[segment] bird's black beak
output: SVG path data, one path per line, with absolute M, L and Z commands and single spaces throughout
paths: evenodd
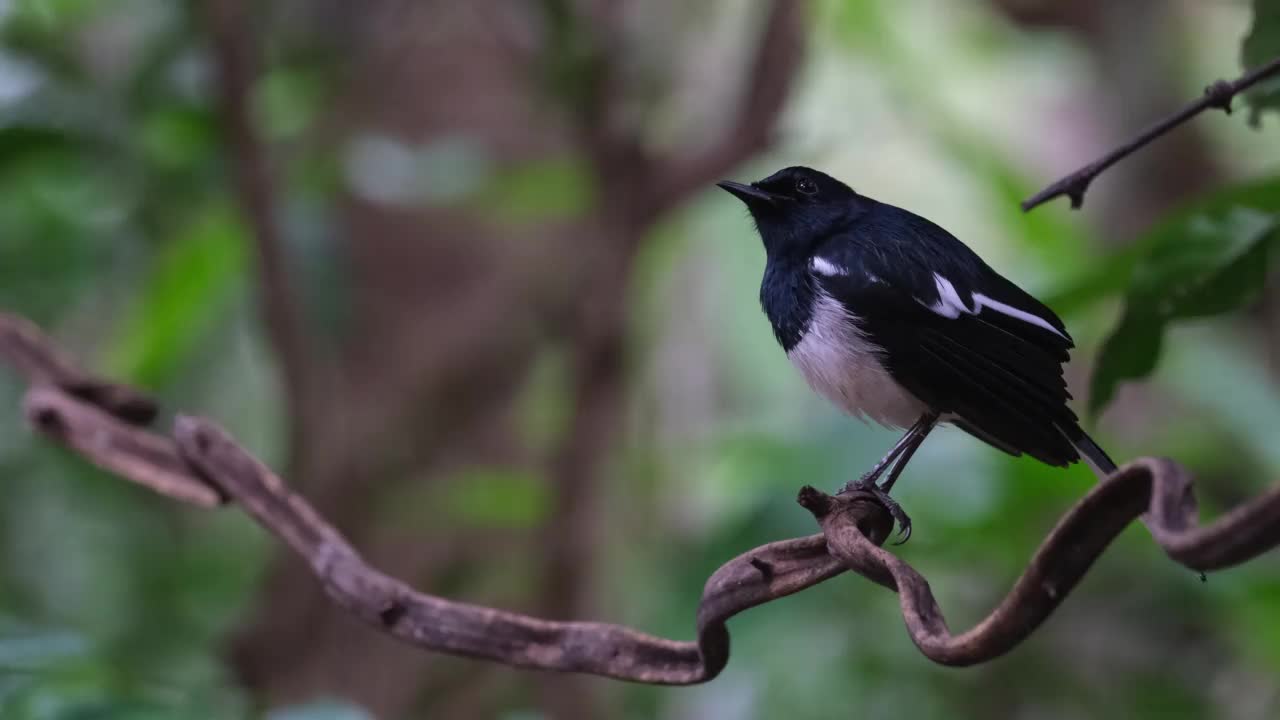
M 721 188 L 738 198 L 750 207 L 765 204 L 771 205 L 775 204 L 775 197 L 770 193 L 751 185 L 730 181 L 723 181 L 716 184 Z

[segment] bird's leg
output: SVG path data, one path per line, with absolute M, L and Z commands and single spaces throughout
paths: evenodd
M 936 412 L 930 411 L 917 424 L 920 428 L 919 432 L 915 433 L 911 442 L 904 447 L 885 481 L 871 491 L 881 501 L 899 525 L 900 538 L 895 544 L 903 544 L 909 540 L 912 532 L 912 524 L 910 518 L 896 501 L 891 498 L 888 494 L 910 460 L 937 423 L 939 416 Z
M 839 492 L 845 492 L 856 488 L 864 489 L 876 482 L 884 472 L 907 448 L 915 443 L 916 448 L 937 422 L 937 413 L 929 411 L 919 419 L 869 471 L 865 473 L 858 479 L 847 482 Z M 885 489 L 892 486 L 892 480 Z M 909 453 L 914 453 L 914 446 Z M 919 441 L 915 438 L 919 435 Z
M 911 458 L 939 421 L 939 413 L 931 410 L 922 415 L 919 419 L 875 466 L 858 480 L 847 483 L 839 492 L 845 492 L 856 489 L 873 495 L 889 512 L 899 526 L 900 539 L 896 544 L 905 543 L 910 537 L 912 524 L 910 518 L 901 507 L 899 503 L 889 496 L 889 492 Z M 890 464 L 892 469 L 888 478 L 882 485 L 876 483 L 879 477 Z
M 873 467 L 858 479 L 849 481 L 838 492 L 845 492 L 857 488 L 864 488 L 874 484 L 884 472 L 912 441 L 917 429 L 918 423 L 910 428 Z
M 937 424 L 940 416 L 936 411 L 929 410 L 912 428 L 919 428 L 911 442 L 903 448 L 897 461 L 894 465 L 887 478 L 880 486 L 884 492 L 889 493 L 899 477 L 912 457 Z

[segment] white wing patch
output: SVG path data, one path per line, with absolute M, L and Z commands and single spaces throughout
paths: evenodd
M 1044 319 L 1040 317 L 979 293 L 973 293 L 974 306 L 972 309 L 967 306 L 952 283 L 944 277 L 935 273 L 934 279 L 939 298 L 933 305 L 928 306 L 930 310 L 944 317 L 955 320 L 961 313 L 976 315 L 987 309 L 1047 330 L 1067 341 L 1068 339 L 1064 334 Z
M 848 274 L 846 269 L 820 256 L 815 255 L 810 262 L 810 268 L 817 273 L 828 276 L 840 276 Z
M 1041 317 L 993 299 L 976 292 L 974 296 L 977 312 L 987 308 L 1005 315 L 1043 328 L 1066 340 L 1068 339 L 1064 334 Z
M 974 314 L 978 310 L 970 310 L 961 298 L 958 292 L 952 283 L 944 277 L 935 273 L 933 277 L 939 297 L 938 301 L 929 307 L 934 312 L 944 317 L 955 319 L 959 317 L 961 313 Z

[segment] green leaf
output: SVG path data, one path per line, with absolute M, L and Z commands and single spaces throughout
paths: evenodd
M 296 137 L 311 123 L 324 97 L 323 77 L 315 70 L 285 69 L 274 69 L 257 82 L 253 89 L 252 103 L 255 124 L 266 136 L 274 140 L 284 140 Z
M 1269 253 L 1280 238 L 1280 212 L 1239 205 L 1220 213 L 1196 213 L 1176 224 L 1159 227 L 1147 253 L 1135 269 L 1128 290 L 1125 310 L 1119 324 L 1104 343 L 1092 381 L 1089 410 L 1094 415 L 1113 398 L 1120 381 L 1147 376 L 1156 368 L 1165 326 L 1176 320 L 1206 317 L 1234 311 L 1255 300 L 1261 291 L 1269 268 Z
M 1253 24 L 1242 45 L 1242 64 L 1247 68 L 1254 68 L 1280 56 L 1280 3 L 1275 0 L 1253 0 Z M 1280 77 L 1274 77 L 1250 89 L 1246 94 L 1246 99 L 1251 108 L 1250 123 L 1256 126 L 1260 123 L 1261 114 L 1267 110 L 1280 111 Z
M 7 172 L 12 166 L 30 158 L 41 158 L 60 153 L 75 153 L 92 157 L 96 154 L 104 154 L 94 159 L 119 162 L 119 158 L 107 154 L 124 136 L 121 118 L 108 100 L 75 91 L 74 86 L 42 78 L 38 80 L 34 91 L 11 102 L 0 103 L 0 168 Z
M 543 222 L 574 217 L 586 212 L 595 201 L 591 173 L 585 163 L 575 158 L 563 157 L 531 162 L 511 167 L 495 173 L 474 197 L 476 207 L 497 221 L 513 224 Z
M 55 128 L 12 125 L 0 127 L 0 167 L 7 169 L 29 157 L 51 152 L 80 150 L 79 139 L 70 133 Z
M 1121 380 L 1145 377 L 1155 370 L 1163 337 L 1163 322 L 1157 317 L 1145 315 L 1129 306 L 1115 329 L 1103 344 L 1092 378 L 1089 402 L 1089 414 L 1094 417 L 1112 398 Z
M 169 377 L 209 329 L 211 324 L 227 309 L 229 301 L 237 295 L 246 272 L 243 228 L 229 208 L 219 206 L 203 215 L 161 251 L 153 271 L 137 299 L 133 311 L 124 321 L 108 362 L 111 374 L 153 387 Z
M 478 527 L 512 529 L 529 529 L 541 526 L 551 515 L 553 501 L 546 478 L 532 470 L 487 465 L 463 468 L 455 475 L 436 483 L 417 483 L 394 489 L 380 496 L 377 501 L 379 522 L 387 528 L 420 528 L 425 521 L 435 527 Z
M 82 22 L 98 9 L 94 0 L 18 0 L 13 7 L 14 16 L 8 20 L 14 24 L 27 23 L 49 31 L 64 31 L 78 22 Z
M 1046 303 L 1064 316 L 1075 313 L 1128 288 L 1136 269 L 1157 246 L 1175 242 L 1190 222 L 1198 216 L 1221 216 L 1238 206 L 1266 209 L 1280 208 L 1280 176 L 1227 187 L 1214 192 L 1171 214 L 1153 229 L 1129 246 L 1107 256 L 1083 272 L 1070 274 L 1071 279 L 1045 297 Z
M 846 0 L 825 0 L 818 5 L 817 13 L 819 20 L 815 25 L 830 33 L 834 39 L 844 46 L 851 49 L 884 51 L 891 44 L 887 33 L 892 13 L 888 13 L 879 3 L 869 2 L 850 2 Z
M 135 136 L 143 157 L 160 169 L 186 169 L 207 161 L 207 156 L 215 144 L 216 130 L 212 113 L 205 109 L 178 105 L 164 105 L 148 115 L 141 123 Z
M 515 469 L 491 467 L 478 467 L 467 470 L 456 482 L 452 483 L 442 503 L 450 516 L 476 526 L 511 528 L 530 528 L 539 526 L 549 516 L 551 501 L 546 482 L 534 474 Z
M 18 0 L 6 4 L 0 27 L 0 39 L 6 49 L 38 57 L 48 65 L 58 66 L 62 70 L 67 70 L 78 64 L 71 44 L 66 41 L 87 24 L 97 13 L 101 13 L 105 4 L 91 0 Z

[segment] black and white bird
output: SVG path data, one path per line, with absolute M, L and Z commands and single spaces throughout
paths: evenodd
M 726 181 L 718 184 L 746 204 L 763 240 L 767 258 L 759 298 L 779 343 L 812 388 L 850 415 L 908 431 L 868 473 L 844 487 L 872 491 L 898 519 L 904 542 L 910 534 L 910 518 L 887 496 L 908 461 L 937 423 L 949 423 L 1014 456 L 1026 454 L 1052 466 L 1066 466 L 1083 458 L 1101 478 L 1116 470 L 1110 458 L 1082 429 L 1071 408 L 1062 369 L 1074 342 L 1056 313 L 992 269 L 968 247 L 940 226 L 909 211 L 857 194 L 845 184 L 819 171 L 792 166 L 751 185 Z

